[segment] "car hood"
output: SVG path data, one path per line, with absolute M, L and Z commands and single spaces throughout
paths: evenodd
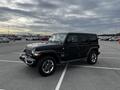
M 41 47 L 47 47 L 52 46 L 61 45 L 59 43 L 55 43 L 45 42 L 41 42 L 39 43 L 35 43 L 29 44 L 28 43 L 27 48 L 32 48 L 30 49 L 34 48 Z

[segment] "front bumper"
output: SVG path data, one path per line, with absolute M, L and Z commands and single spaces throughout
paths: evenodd
M 20 60 L 24 62 L 24 63 L 28 65 L 32 65 L 36 60 L 30 57 L 31 56 L 26 56 L 25 54 L 21 54 L 19 58 Z

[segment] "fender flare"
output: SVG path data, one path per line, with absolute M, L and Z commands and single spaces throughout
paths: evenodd
M 52 50 L 46 50 L 38 52 L 42 55 L 38 56 L 41 57 L 47 55 L 53 56 L 53 54 L 56 59 L 57 57 L 57 62 L 59 63 L 61 59 L 57 53 L 56 51 Z
M 99 47 L 92 47 L 92 49 L 91 47 L 87 53 L 87 57 L 92 50 L 97 50 L 98 55 L 99 54 L 99 50 L 98 52 Z

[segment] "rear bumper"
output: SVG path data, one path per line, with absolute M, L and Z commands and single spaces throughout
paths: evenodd
M 26 54 L 21 54 L 19 58 L 20 60 L 24 62 L 24 63 L 28 65 L 32 65 L 36 60 L 32 58 L 25 55 Z
M 101 52 L 98 52 L 98 56 L 100 53 Z

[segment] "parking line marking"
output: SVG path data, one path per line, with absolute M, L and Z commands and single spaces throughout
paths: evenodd
M 120 70 L 120 68 L 116 68 L 112 67 L 114 68 L 109 67 L 95 66 L 88 66 L 74 65 L 69 65 L 72 66 L 77 66 L 87 68 L 94 68 L 92 69 L 96 68 L 94 69 L 100 69 L 113 70 Z M 56 87 L 56 88 L 60 85 L 58 84 L 61 84 L 67 69 L 68 64 L 67 63 L 60 78 L 57 86 Z M 22 61 L 18 61 L 8 60 L 0 60 L 0 62 L 13 63 L 24 63 Z M 55 90 L 59 90 L 60 89 L 55 89 Z
M 1 90 L 6 90 L 4 89 L 0 89 Z
M 99 59 L 105 59 L 103 60 L 108 59 L 120 60 L 119 58 L 120 58 L 120 57 L 116 57 L 118 58 L 114 57 L 109 57 L 101 56 L 103 57 L 99 57 Z
M 0 60 L 0 62 L 4 62 L 11 63 L 22 63 L 22 61 L 18 61 L 8 60 Z
M 66 72 L 67 70 L 68 65 L 67 63 L 63 71 L 59 80 L 55 89 L 55 90 L 59 90 L 63 80 Z
M 97 66 L 86 66 L 74 65 L 69 65 L 72 66 L 77 66 L 85 68 L 88 68 L 99 69 L 112 70 L 120 70 L 120 68 L 116 68 L 112 67 L 114 68 L 109 67 L 105 67 L 99 66 L 101 67 Z

